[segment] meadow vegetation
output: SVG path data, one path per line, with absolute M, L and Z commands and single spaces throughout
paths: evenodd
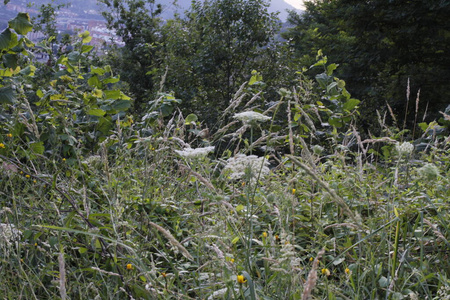
M 164 75 L 151 100 L 142 105 L 142 114 L 130 113 L 134 99 L 127 94 L 127 86 L 111 67 L 93 56 L 89 32 L 82 32 L 72 38 L 70 51 L 59 55 L 54 65 L 38 64 L 31 58 L 36 47 L 25 36 L 33 28 L 28 15 L 20 13 L 0 36 L 0 120 L 0 294 L 2 299 L 349 299 L 450 299 L 450 230 L 449 226 L 450 166 L 449 111 L 442 112 L 440 121 L 415 123 L 412 129 L 404 128 L 392 110 L 378 111 L 377 124 L 366 131 L 358 127 L 360 101 L 350 95 L 344 81 L 336 77 L 337 65 L 329 62 L 326 55 L 319 50 L 312 66 L 303 67 L 292 74 L 292 86 L 277 89 L 269 100 L 264 96 L 271 93 L 260 72 L 254 71 L 234 89 L 213 126 L 206 126 L 206 115 L 179 110 L 180 102 L 166 87 Z M 38 44 L 41 50 L 50 51 L 51 39 Z M 410 86 L 405 86 L 408 102 L 410 97 Z M 317 76 L 306 75 L 311 68 Z M 419 105 L 418 96 L 410 105 Z

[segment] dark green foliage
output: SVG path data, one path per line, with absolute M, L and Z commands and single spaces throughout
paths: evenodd
M 147 74 L 156 68 L 159 68 L 158 60 L 155 55 L 158 42 L 158 35 L 160 24 L 159 16 L 161 12 L 161 6 L 155 4 L 155 0 L 125 0 L 121 1 L 99 0 L 99 2 L 105 4 L 106 8 L 102 13 L 106 20 L 109 27 L 115 30 L 117 34 L 125 44 L 125 47 L 117 49 L 109 57 L 108 61 L 114 68 L 118 70 L 124 81 L 130 83 L 130 89 L 136 98 L 135 105 L 135 110 L 139 113 L 144 107 L 144 103 L 151 99 L 155 86 L 155 82 L 152 77 Z
M 299 56 L 310 55 L 319 49 L 323 50 L 331 60 L 341 65 L 339 74 L 350 86 L 349 90 L 363 100 L 362 106 L 364 118 L 361 123 L 367 125 L 374 123 L 375 110 L 384 107 L 386 102 L 390 104 L 402 125 L 405 117 L 410 120 L 410 128 L 414 119 L 416 94 L 420 88 L 419 116 L 422 117 L 427 106 L 427 117 L 435 119 L 439 110 L 443 110 L 448 102 L 450 93 L 447 87 L 450 77 L 449 64 L 450 27 L 447 20 L 450 13 L 450 3 L 443 1 L 397 1 L 379 0 L 367 2 L 363 1 L 340 0 L 336 1 L 315 1 L 306 4 L 308 9 L 303 16 L 291 15 L 290 21 L 295 27 L 285 34 Z M 406 104 L 406 88 L 409 77 L 411 83 L 410 90 L 411 96 L 408 114 L 405 114 Z

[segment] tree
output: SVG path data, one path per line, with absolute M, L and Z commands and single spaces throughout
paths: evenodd
M 151 98 L 154 91 L 155 82 L 152 76 L 148 76 L 156 69 L 160 67 L 156 55 L 156 48 L 158 47 L 160 23 L 159 16 L 163 8 L 153 0 L 97 0 L 105 5 L 105 9 L 102 13 L 106 20 L 110 29 L 114 29 L 125 44 L 124 48 L 116 48 L 116 50 L 109 60 L 113 67 L 118 70 L 124 81 L 130 83 L 130 90 L 134 95 L 136 99 L 135 104 L 135 111 L 139 112 L 147 101 Z
M 270 68 L 266 64 L 272 41 L 279 27 L 277 16 L 268 12 L 268 3 L 263 0 L 214 0 L 212 1 L 194 1 L 184 20 L 180 18 L 167 22 L 162 31 L 163 41 L 162 54 L 163 64 L 167 66 L 167 74 L 165 82 L 165 87 L 174 91 L 176 95 L 182 99 L 185 107 L 198 113 L 207 113 L 210 119 L 215 120 L 227 105 L 235 92 L 244 81 L 248 80 L 253 69 L 263 72 L 269 72 Z
M 329 56 L 330 60 L 341 64 L 339 75 L 349 84 L 349 90 L 357 97 L 363 100 L 362 113 L 367 119 L 361 122 L 367 126 L 374 122 L 375 110 L 385 106 L 387 101 L 402 122 L 410 119 L 409 126 L 414 122 L 415 105 L 409 105 L 407 114 L 405 97 L 408 77 L 411 83 L 410 90 L 412 95 L 420 89 L 420 102 L 419 113 L 423 114 L 427 106 L 429 118 L 436 118 L 439 110 L 445 109 L 450 93 L 446 87 L 450 79 L 450 58 L 448 54 L 450 46 L 450 26 L 447 21 L 450 11 L 450 6 L 448 2 L 436 0 L 424 1 L 413 1 L 403 0 L 399 1 L 377 0 L 367 1 L 345 0 L 319 0 L 306 3 L 307 9 L 304 15 L 291 14 L 290 22 L 295 26 L 285 36 L 297 52 L 297 56 L 310 55 L 321 49 Z

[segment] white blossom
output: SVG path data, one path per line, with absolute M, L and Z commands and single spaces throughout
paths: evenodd
M 182 150 L 175 150 L 176 153 L 181 156 L 185 158 L 189 158 L 193 159 L 198 158 L 202 158 L 206 157 L 207 154 L 214 151 L 215 147 L 213 146 L 208 146 L 210 147 L 196 148 L 185 148 Z
M 237 119 L 247 124 L 249 124 L 257 122 L 264 122 L 270 120 L 271 118 L 260 113 L 252 111 L 248 111 L 236 114 L 235 114 L 233 118 Z
M 400 156 L 405 155 L 409 155 L 413 152 L 414 148 L 414 147 L 411 143 L 407 142 L 402 142 L 404 143 L 396 143 L 395 147 L 396 149 L 396 150 Z
M 230 171 L 229 179 L 240 179 L 244 177 L 246 169 L 250 168 L 251 179 L 254 180 L 258 178 L 258 175 L 261 179 L 270 172 L 268 165 L 269 165 L 268 160 L 263 157 L 258 157 L 255 155 L 251 155 L 237 154 L 236 156 L 228 159 L 227 164 L 224 169 L 224 171 Z
M 431 163 L 426 163 L 425 165 L 418 169 L 417 169 L 419 176 L 423 178 L 428 180 L 432 180 L 436 179 L 439 175 L 439 171 L 438 167 Z

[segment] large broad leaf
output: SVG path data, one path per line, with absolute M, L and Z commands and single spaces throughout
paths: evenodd
M 18 65 L 18 55 L 14 54 L 8 54 L 10 53 L 3 55 L 3 60 L 4 66 L 10 69 L 16 69 Z
M 0 88 L 0 103 L 10 104 L 14 104 L 15 100 L 16 100 L 15 97 L 13 89 L 10 87 L 4 87 Z
M 349 111 L 354 109 L 360 102 L 360 100 L 355 99 L 351 98 L 353 99 L 350 99 L 344 103 L 343 107 L 345 110 L 349 110 Z
M 113 101 L 115 102 L 111 104 L 111 108 L 118 111 L 124 111 L 128 110 L 131 106 L 131 101 L 127 100 L 116 100 L 118 101 Z
M 88 115 L 101 117 L 105 115 L 107 113 L 104 110 L 100 109 L 90 109 L 87 113 Z
M 45 148 L 42 141 L 40 142 L 34 142 L 30 144 L 30 148 L 34 153 L 42 155 L 44 153 L 45 149 Z
M 195 123 L 198 119 L 198 117 L 194 114 L 190 114 L 186 117 L 185 122 L 185 124 L 188 125 L 192 123 L 195 124 Z
M 7 27 L 0 35 L 0 50 L 9 49 L 10 49 L 17 45 L 18 42 L 17 35 L 8 28 Z
M 82 43 L 84 44 L 88 43 L 92 40 L 92 36 L 91 38 L 89 31 L 85 31 L 85 32 L 79 34 L 78 36 L 81 38 L 82 38 Z
M 32 26 L 31 22 L 30 17 L 27 13 L 20 13 L 16 16 L 17 17 L 9 21 L 9 27 L 13 29 L 18 33 L 22 35 L 25 35 L 32 30 Z

